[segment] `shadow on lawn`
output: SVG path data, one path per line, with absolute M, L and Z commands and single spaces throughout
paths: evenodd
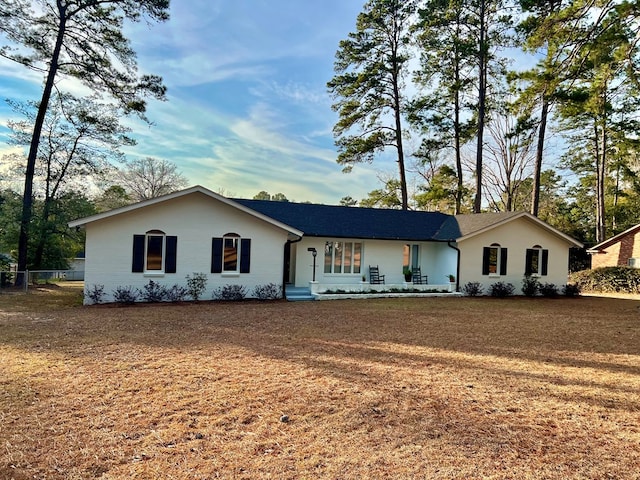
M 582 478 L 605 478 L 601 475 L 590 475 L 588 462 L 576 466 L 564 458 L 586 457 L 594 451 L 593 427 L 580 425 L 564 433 L 562 426 L 571 425 L 567 416 L 589 404 L 605 416 L 607 409 L 618 410 L 620 415 L 640 410 L 638 394 L 640 314 L 634 301 L 591 298 L 577 300 L 472 299 L 349 301 L 301 303 L 209 303 L 182 305 L 80 308 L 29 315 L 0 315 L 0 344 L 32 352 L 58 355 L 57 361 L 90 359 L 96 365 L 114 363 L 123 371 L 134 376 L 146 355 L 162 352 L 153 368 L 170 363 L 171 356 L 193 350 L 202 362 L 211 362 L 211 372 L 220 353 L 233 356 L 235 364 L 281 362 L 302 367 L 291 375 L 300 375 L 315 390 L 314 375 L 335 378 L 342 385 L 358 387 L 341 395 L 359 396 L 360 404 L 340 427 L 361 432 L 408 424 L 406 438 L 387 437 L 398 445 L 421 444 L 442 437 L 469 458 L 501 458 L 527 469 L 526 456 L 544 457 L 549 450 L 548 464 L 559 462 Z M 555 418 L 538 417 L 534 402 L 540 399 L 571 405 Z M 297 387 L 274 377 L 273 389 Z M 602 448 L 611 459 L 623 454 L 606 445 Z M 130 359 L 129 351 L 142 347 L 141 358 Z M 618 459 L 627 469 L 634 459 L 629 456 Z M 593 412 L 586 412 L 583 419 L 601 422 Z M 175 378 L 176 389 L 186 380 Z M 319 420 L 326 412 L 314 412 Z M 532 418 L 517 419 L 528 412 Z M 241 380 L 250 384 L 250 374 Z M 223 381 L 234 381 L 230 373 Z
M 536 388 L 543 384 L 558 386 L 568 385 L 597 391 L 572 397 L 598 406 L 606 394 L 634 394 L 636 388 L 602 378 L 611 375 L 640 376 L 640 366 L 632 356 L 640 355 L 640 313 L 636 301 L 590 297 L 579 299 L 429 299 L 290 303 L 280 302 L 210 303 L 160 306 L 144 305 L 123 308 L 93 307 L 69 310 L 72 315 L 54 311 L 47 315 L 48 322 L 33 318 L 18 336 L 3 335 L 0 342 L 36 350 L 53 349 L 74 357 L 98 351 L 105 345 L 131 344 L 162 348 L 215 348 L 221 346 L 238 347 L 264 357 L 294 362 L 352 382 L 370 382 L 369 374 L 357 365 L 375 364 L 379 367 L 425 369 L 437 367 L 461 370 L 472 377 L 480 372 L 499 381 L 507 377 L 529 379 Z M 613 400 L 616 406 L 631 411 L 640 410 L 640 400 Z M 528 364 L 524 371 L 518 362 Z M 12 331 L 22 330 L 14 324 Z M 550 367 L 563 368 L 560 373 Z M 584 369 L 595 370 L 589 375 Z M 579 376 L 574 369 L 582 370 Z

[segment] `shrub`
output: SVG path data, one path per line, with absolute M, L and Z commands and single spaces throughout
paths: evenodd
M 121 303 L 128 304 L 135 303 L 139 296 L 139 291 L 135 288 L 131 286 L 125 286 L 123 287 L 118 287 L 114 290 L 113 295 L 114 299 L 117 303 Z
M 93 285 L 87 288 L 85 292 L 85 296 L 89 298 L 93 304 L 102 303 L 104 296 L 104 285 Z
M 2 271 L 6 271 L 8 270 L 11 263 L 11 259 L 8 255 L 1 253 L 0 254 L 0 270 Z
M 234 301 L 238 301 L 243 300 L 246 296 L 246 290 L 244 286 L 235 284 L 226 285 L 213 290 L 213 298 L 216 300 Z
M 567 284 L 562 287 L 562 294 L 568 297 L 576 297 L 580 295 L 580 286 L 576 284 Z
M 540 284 L 537 278 L 529 276 L 525 276 L 522 282 L 522 291 L 525 296 L 529 297 L 533 297 L 538 294 L 540 288 Z
M 577 284 L 581 291 L 608 292 L 640 293 L 640 269 L 623 266 L 618 266 L 614 267 L 603 267 L 590 270 L 585 270 L 571 274 L 571 283 Z
M 188 293 L 194 301 L 198 301 L 206 290 L 207 278 L 206 274 L 202 273 L 193 273 L 191 276 L 187 275 L 186 277 Z
M 558 288 L 555 284 L 551 283 L 545 283 L 540 286 L 540 292 L 542 296 L 549 298 L 554 298 L 558 296 Z
M 172 287 L 166 290 L 166 299 L 171 302 L 179 302 L 183 301 L 189 295 L 189 291 L 186 287 L 179 285 L 173 285 Z
M 164 286 L 150 279 L 149 283 L 143 286 L 142 290 L 140 290 L 140 294 L 142 298 L 145 302 L 161 302 L 167 299 L 167 288 Z
M 490 292 L 489 292 L 491 296 L 496 297 L 503 298 L 514 294 L 515 288 L 512 283 L 497 282 L 492 284 L 490 288 Z
M 482 295 L 483 291 L 483 289 L 482 285 L 478 282 L 467 282 L 462 288 L 462 290 L 465 295 L 474 297 L 477 296 Z
M 253 295 L 257 298 L 261 300 L 276 300 L 282 298 L 282 289 L 280 285 L 274 283 L 270 283 L 265 285 L 257 285 L 253 291 Z

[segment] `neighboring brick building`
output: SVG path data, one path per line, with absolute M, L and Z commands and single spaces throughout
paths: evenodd
M 640 224 L 639 224 L 587 250 L 592 256 L 592 268 L 611 266 L 630 266 L 640 268 Z

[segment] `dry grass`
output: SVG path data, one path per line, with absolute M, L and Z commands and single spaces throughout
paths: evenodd
M 618 479 L 640 479 L 640 312 L 636 301 L 607 298 L 557 299 L 393 299 L 298 303 L 214 303 L 127 307 L 64 307 L 77 301 L 77 293 L 60 289 L 16 302 L 16 296 L 0 295 L 0 479 L 178 479 L 243 478 Z M 26 305 L 33 300 L 47 308 Z

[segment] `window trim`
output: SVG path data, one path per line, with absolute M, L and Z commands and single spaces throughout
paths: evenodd
M 222 246 L 222 274 L 239 274 L 240 266 L 241 243 L 239 235 L 233 233 L 229 234 L 225 234 L 222 238 L 223 239 Z M 233 269 L 227 267 L 227 263 L 232 263 L 232 259 L 227 259 L 228 254 L 235 256 L 235 265 Z M 228 253 L 227 242 L 231 241 L 235 243 L 232 248 L 232 252 Z
M 527 248 L 525 252 L 525 276 L 537 277 L 548 276 L 548 250 L 539 245 L 535 245 L 531 248 Z M 534 273 L 532 268 L 533 259 L 533 255 L 537 252 L 538 259 L 536 271 Z
M 162 276 L 168 273 L 176 273 L 177 267 L 176 263 L 177 257 L 177 236 L 171 236 L 160 230 L 155 229 L 147 231 L 145 234 L 134 234 L 133 238 L 132 273 L 141 273 L 147 276 Z M 161 268 L 155 269 L 149 269 L 149 242 L 153 237 L 157 237 L 161 238 L 161 250 L 159 262 Z
M 235 233 L 227 233 L 220 237 L 212 237 L 212 243 L 211 266 L 211 273 L 220 274 L 224 276 L 233 277 L 249 273 L 251 268 L 251 239 L 242 237 Z M 233 270 L 225 270 L 225 244 L 227 240 L 232 238 L 237 240 L 236 255 L 236 268 Z
M 324 275 L 351 275 L 362 276 L 362 263 L 364 248 L 364 243 L 358 241 L 348 240 L 328 240 L 325 242 L 323 271 Z M 335 254 L 337 250 L 341 251 L 339 267 L 340 271 L 336 273 L 336 256 Z M 349 258 L 349 272 L 345 272 L 345 260 Z M 327 262 L 328 258 L 329 246 L 331 251 L 330 262 Z M 348 256 L 346 249 L 347 244 L 351 246 Z M 340 249 L 336 249 L 336 244 L 340 244 Z M 331 267 L 327 272 L 327 266 Z
M 486 275 L 490 277 L 498 277 L 507 275 L 507 267 L 508 249 L 497 243 L 492 243 L 491 245 L 483 248 L 482 275 Z M 491 268 L 491 250 L 496 248 L 496 272 L 490 272 Z
M 166 234 L 163 232 L 153 230 L 145 233 L 144 271 L 145 274 L 164 274 L 165 261 L 166 255 Z M 160 238 L 160 249 L 159 268 L 149 268 L 150 252 L 150 243 L 153 238 Z

